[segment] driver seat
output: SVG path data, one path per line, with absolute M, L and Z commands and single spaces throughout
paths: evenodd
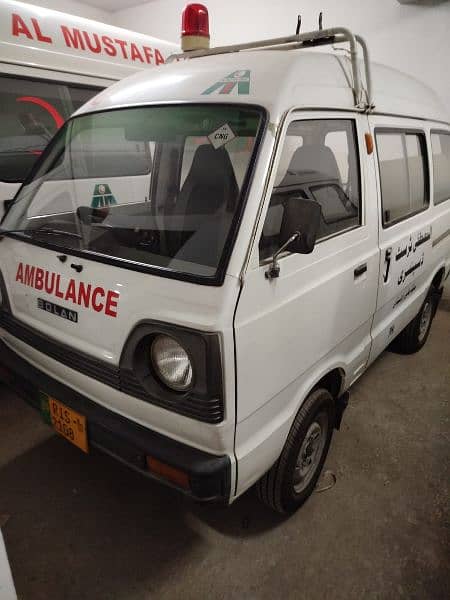
M 174 254 L 178 259 L 217 266 L 239 197 L 239 189 L 229 154 L 225 148 L 214 149 L 212 145 L 206 144 L 198 147 L 195 153 L 192 164 L 175 207 L 175 214 L 184 216 L 185 227 L 173 238 L 175 242 Z M 189 220 L 192 224 L 192 230 L 186 227 Z M 193 221 L 190 217 L 200 217 Z
M 187 215 L 202 215 L 213 214 L 222 209 L 232 213 L 235 209 L 239 191 L 234 171 L 229 154 L 225 148 L 214 149 L 211 144 L 205 144 L 198 147 L 195 153 L 191 167 L 180 193 L 176 213 Z

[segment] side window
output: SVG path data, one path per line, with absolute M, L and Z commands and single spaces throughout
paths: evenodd
M 0 81 L 0 181 L 15 183 L 23 181 L 36 160 L 55 133 L 72 113 L 100 90 L 51 82 L 1 76 Z
M 348 144 L 346 131 L 339 130 L 341 131 L 333 131 L 327 134 L 325 138 L 325 145 L 332 150 L 336 160 L 341 180 L 344 186 L 348 184 L 349 171 L 348 150 Z
M 297 149 L 303 146 L 303 139 L 301 135 L 287 135 L 285 139 L 281 154 L 276 176 L 274 184 L 274 187 L 278 187 L 286 175 L 292 158 L 294 154 Z M 292 128 L 292 133 L 294 133 L 294 128 Z
M 383 225 L 387 226 L 414 214 L 426 208 L 429 204 L 428 191 L 428 176 L 426 158 L 426 148 L 425 135 L 421 133 L 391 131 L 386 130 L 376 132 L 376 140 L 378 155 L 382 203 Z
M 322 215 L 318 240 L 335 235 L 361 224 L 360 193 L 360 177 L 355 124 L 351 119 L 327 119 L 295 121 L 289 125 L 281 154 L 271 198 L 259 245 L 260 261 L 264 261 L 273 255 L 286 240 L 280 240 L 286 202 L 293 196 L 313 200 L 320 204 Z
M 437 133 L 432 132 L 431 137 L 433 162 L 434 180 L 434 204 L 436 205 L 450 199 L 450 133 L 445 133 L 441 132 Z

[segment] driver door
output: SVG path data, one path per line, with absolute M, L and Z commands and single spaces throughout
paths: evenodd
M 367 363 L 371 344 L 371 324 L 376 302 L 379 261 L 374 172 L 360 158 L 360 152 L 365 152 L 364 134 L 368 129 L 366 116 L 346 113 L 309 113 L 293 112 L 284 125 L 257 235 L 235 317 L 237 381 L 237 415 L 236 454 L 238 459 L 245 446 L 251 422 L 255 419 L 255 428 L 261 427 L 261 419 L 269 419 L 270 427 L 282 422 L 286 434 L 300 402 L 318 379 L 335 367 L 344 368 L 348 385 L 361 373 Z M 270 281 L 266 277 L 271 257 L 281 245 L 280 233 L 283 216 L 283 201 L 292 195 L 312 199 L 321 204 L 322 218 L 317 244 L 310 255 L 284 253 L 279 257 L 280 276 Z M 244 460 L 240 465 L 239 477 L 241 486 L 251 475 Z M 273 447 L 273 457 L 261 456 L 260 460 L 275 461 L 282 449 L 276 443 Z

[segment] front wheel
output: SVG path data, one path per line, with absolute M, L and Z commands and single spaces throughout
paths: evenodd
M 335 412 L 334 407 L 334 401 L 330 393 L 324 389 L 317 389 L 310 394 L 297 414 L 279 459 L 257 484 L 257 491 L 261 500 L 271 508 L 280 513 L 291 513 L 298 509 L 312 493 L 319 477 L 329 449 L 333 430 Z

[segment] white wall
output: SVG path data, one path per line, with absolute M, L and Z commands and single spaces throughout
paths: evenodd
M 212 46 L 295 33 L 297 13 L 302 13 L 303 19 L 302 32 L 317 28 L 317 18 L 320 10 L 324 11 L 324 27 L 340 25 L 348 27 L 366 38 L 373 60 L 398 68 L 420 79 L 435 89 L 448 105 L 450 110 L 450 80 L 448 63 L 450 56 L 450 2 L 433 7 L 400 4 L 395 0 L 291 0 L 203 0 L 209 8 Z M 113 14 L 114 24 L 130 29 L 153 35 L 175 42 L 179 41 L 181 13 L 188 0 L 154 0 L 143 5 L 118 11 Z
M 82 17 L 99 21 L 109 24 L 113 24 L 112 19 L 112 15 L 110 12 L 97 8 L 89 6 L 76 0 L 20 0 L 28 4 L 32 4 Z

